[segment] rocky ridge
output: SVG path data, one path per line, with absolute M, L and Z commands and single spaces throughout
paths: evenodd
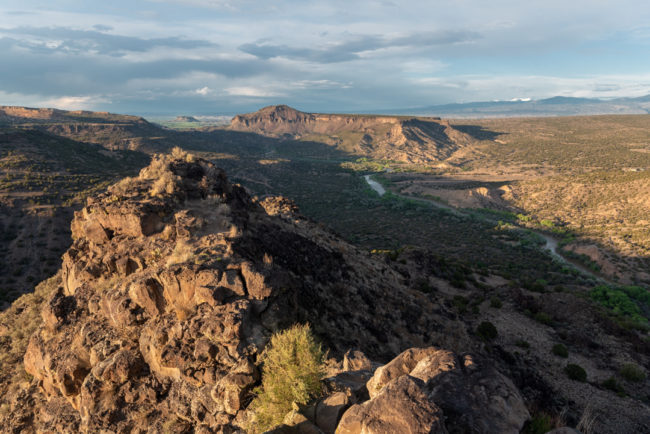
M 275 197 L 252 199 L 241 186 L 229 184 L 224 172 L 208 162 L 175 150 L 172 156 L 159 156 L 135 178 L 127 178 L 87 202 L 72 222 L 73 244 L 66 253 L 60 273 L 38 286 L 34 296 L 18 300 L 0 320 L 0 346 L 14 357 L 24 356 L 25 373 L 12 364 L 12 377 L 1 376 L 0 425 L 13 432 L 238 432 L 248 426 L 252 416 L 247 409 L 260 378 L 258 356 L 272 334 L 295 323 L 309 323 L 335 360 L 329 360 L 324 398 L 310 407 L 288 415 L 279 432 L 393 432 L 519 432 L 536 402 L 553 403 L 562 396 L 543 382 L 548 373 L 527 358 L 507 353 L 502 345 L 485 346 L 443 298 L 414 289 L 417 278 L 436 265 L 425 253 L 406 251 L 397 263 L 361 252 L 321 226 L 300 216 L 291 200 Z M 648 426 L 647 406 L 627 398 L 623 403 L 597 389 L 563 384 L 563 388 L 612 400 L 607 415 L 619 410 L 619 420 L 604 419 L 601 432 L 617 432 L 621 417 L 630 419 L 628 427 Z M 513 325 L 500 324 L 509 314 L 486 311 L 501 333 L 508 334 Z M 548 296 L 554 311 L 561 315 L 571 303 Z M 39 309 L 41 318 L 20 331 L 11 328 L 22 323 Z M 511 289 L 513 299 L 523 298 L 532 310 L 534 300 Z
M 272 333 L 296 322 L 309 322 L 333 356 L 341 356 L 351 348 L 360 348 L 375 362 L 385 362 L 409 347 L 445 344 L 445 338 L 454 335 L 457 347 L 473 347 L 471 338 L 452 332 L 454 325 L 444 307 L 436 305 L 405 285 L 404 277 L 387 265 L 363 254 L 326 230 L 296 214 L 294 204 L 282 198 L 251 199 L 242 187 L 228 183 L 225 173 L 207 161 L 176 153 L 176 158 L 159 156 L 135 178 L 128 178 L 88 201 L 72 222 L 73 246 L 65 253 L 61 274 L 52 280 L 41 311 L 42 322 L 29 341 L 24 358 L 25 369 L 33 378 L 11 397 L 10 410 L 2 414 L 3 424 L 14 432 L 234 432 L 243 429 L 250 417 L 246 409 L 260 376 L 256 358 Z M 372 368 L 362 379 L 391 384 L 391 378 L 414 378 L 421 397 L 436 373 L 466 371 L 468 356 L 456 356 L 434 349 L 410 351 L 412 363 L 391 364 L 371 375 L 378 363 L 363 362 L 367 356 L 345 357 L 331 384 L 339 384 L 351 372 Z M 488 370 L 487 377 L 514 396 L 521 411 L 515 424 L 521 425 L 528 416 L 518 391 L 507 378 Z M 413 406 L 442 406 L 436 417 L 443 425 L 444 400 L 430 398 Z M 341 411 L 357 401 L 363 412 L 366 398 L 346 399 Z M 365 381 L 357 381 L 357 396 L 364 396 Z M 447 357 L 446 368 L 436 368 L 439 357 Z M 372 393 L 370 403 L 380 398 Z
M 296 139 L 323 141 L 344 151 L 377 159 L 384 159 L 410 163 L 428 163 L 448 159 L 456 152 L 473 142 L 471 137 L 450 125 L 447 121 L 431 117 L 409 117 L 305 113 L 284 105 L 265 107 L 256 112 L 234 116 L 231 122 L 230 130 L 251 132 L 274 137 L 288 137 Z

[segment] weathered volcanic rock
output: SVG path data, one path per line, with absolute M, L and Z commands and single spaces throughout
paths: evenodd
M 403 277 L 387 265 L 360 252 L 317 225 L 295 214 L 295 207 L 285 199 L 252 200 L 242 187 L 229 184 L 224 173 L 207 161 L 183 158 L 158 157 L 136 178 L 127 178 L 93 199 L 76 214 L 72 226 L 74 243 L 64 256 L 61 287 L 54 291 L 42 309 L 43 323 L 31 338 L 24 360 L 25 368 L 34 378 L 30 393 L 38 397 L 22 424 L 21 431 L 143 432 L 194 431 L 231 432 L 244 426 L 253 387 L 260 383 L 257 357 L 272 333 L 296 322 L 309 322 L 331 354 L 341 356 L 350 348 L 360 348 L 374 360 L 385 361 L 406 348 L 437 340 L 446 330 L 433 315 L 422 315 L 424 311 L 434 312 L 431 301 L 406 286 Z M 349 353 L 345 362 L 348 369 L 368 369 L 372 365 L 362 354 Z M 341 414 L 340 402 L 322 404 L 320 418 L 331 422 Z
M 512 382 L 486 363 L 477 363 L 471 355 L 461 357 L 451 352 L 430 347 L 409 349 L 399 355 L 389 363 L 377 369 L 367 384 L 370 400 L 350 407 L 343 416 L 335 432 L 350 434 L 396 432 L 441 433 L 449 432 L 460 433 L 519 433 L 529 415 L 519 392 Z

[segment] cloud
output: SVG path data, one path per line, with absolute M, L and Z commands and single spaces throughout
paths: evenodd
M 199 95 L 205 96 L 211 93 L 212 91 L 209 87 L 205 86 L 204 87 L 197 89 L 194 92 Z
M 6 11 L 5 14 L 13 16 L 24 16 L 35 15 L 35 13 L 30 11 Z
M 539 99 L 554 96 L 594 98 L 611 98 L 619 96 L 639 97 L 650 93 L 650 75 L 621 74 L 623 75 L 600 75 L 577 77 L 569 77 L 542 75 L 505 75 L 501 76 L 467 75 L 451 77 L 432 77 L 415 80 L 418 86 L 425 91 L 442 92 L 446 89 L 452 90 L 454 95 L 459 95 L 465 101 L 480 101 L 517 98 L 528 98 Z
M 224 89 L 227 94 L 232 96 L 255 97 L 262 97 L 266 98 L 271 97 L 276 97 L 283 96 L 282 94 L 272 90 L 251 86 L 236 86 L 230 87 Z
M 56 51 L 71 54 L 78 54 L 93 53 L 112 56 L 122 56 L 129 52 L 145 52 L 154 48 L 161 47 L 187 49 L 194 49 L 204 47 L 216 48 L 217 44 L 204 40 L 188 40 L 177 37 L 155 38 L 151 39 L 105 33 L 105 31 L 110 30 L 110 26 L 96 26 L 94 30 L 79 30 L 66 27 L 30 27 L 0 28 L 0 33 L 13 37 L 14 43 L 26 49 L 43 53 L 49 51 Z
M 0 103 L 74 105 L 114 111 L 212 113 L 216 110 L 230 111 L 253 110 L 260 103 L 286 102 L 309 111 L 367 111 L 453 102 L 561 95 L 633 96 L 650 92 L 646 72 L 650 70 L 650 58 L 645 55 L 649 39 L 650 5 L 636 0 L 547 0 L 540 2 L 461 0 L 441 4 L 427 0 L 373 0 L 312 2 L 293 0 L 256 1 L 250 0 L 170 0 L 90 2 L 55 0 L 21 0 L 19 5 L 0 5 Z
M 107 32 L 113 30 L 113 27 L 111 26 L 101 24 L 97 24 L 93 26 L 93 30 L 94 29 L 101 32 Z
M 153 3 L 168 3 L 184 5 L 203 7 L 210 8 L 234 8 L 237 3 L 236 1 L 220 0 L 146 0 Z
M 350 83 L 343 83 L 331 80 L 325 79 L 319 80 L 301 80 L 290 83 L 289 86 L 290 88 L 299 89 L 343 89 L 351 87 Z
M 276 45 L 265 42 L 247 43 L 239 46 L 240 50 L 262 59 L 269 59 L 279 57 L 321 63 L 334 63 L 354 60 L 361 58 L 361 53 L 390 48 L 417 47 L 418 49 L 473 42 L 481 37 L 478 33 L 466 31 L 441 31 L 439 32 L 427 32 L 391 37 L 371 35 L 356 36 L 345 41 L 318 48 L 293 47 L 288 45 Z
M 274 70 L 261 61 L 253 59 L 204 59 L 162 58 L 143 61 L 135 61 L 85 53 L 74 56 L 56 49 L 25 47 L 24 42 L 9 38 L 0 38 L 0 50 L 3 54 L 3 62 L 0 62 L 0 88 L 19 93 L 37 93 L 47 95 L 63 95 L 91 93 L 97 91 L 113 92 L 133 80 L 143 80 L 179 78 L 193 72 L 200 71 L 225 77 L 247 77 Z
M 100 105 L 106 104 L 110 104 L 110 100 L 103 97 L 91 96 L 66 96 L 57 98 L 42 100 L 38 106 L 42 106 L 67 110 L 90 110 L 94 109 Z

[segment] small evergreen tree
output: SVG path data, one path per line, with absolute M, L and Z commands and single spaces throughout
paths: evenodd
M 263 364 L 262 375 L 262 386 L 256 390 L 258 395 L 251 405 L 254 416 L 254 420 L 250 428 L 251 432 L 264 432 L 282 423 L 286 414 L 291 411 L 294 405 L 303 405 L 322 394 L 320 381 L 323 373 L 323 353 L 320 345 L 316 342 L 308 325 L 301 325 L 297 324 L 287 330 L 275 334 L 261 356 L 261 360 Z

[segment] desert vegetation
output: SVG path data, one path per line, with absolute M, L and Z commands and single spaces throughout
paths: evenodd
M 251 427 L 251 432 L 259 433 L 264 432 L 282 423 L 284 416 L 293 409 L 306 404 L 322 394 L 321 379 L 323 372 L 323 351 L 313 336 L 309 325 L 295 325 L 285 331 L 279 332 L 272 336 L 269 345 L 261 355 L 262 369 L 262 384 L 257 392 L 257 396 L 250 406 L 254 415 Z

